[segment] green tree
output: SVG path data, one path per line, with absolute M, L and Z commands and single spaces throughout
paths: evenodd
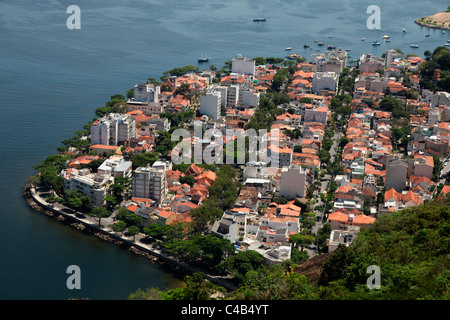
M 134 225 L 129 227 L 128 228 L 128 233 L 133 236 L 133 241 L 135 241 L 135 236 L 140 232 L 140 228 Z
M 101 219 L 104 218 L 109 217 L 111 213 L 105 208 L 103 207 L 95 207 L 97 208 L 93 208 L 92 210 L 89 214 L 89 216 L 93 217 L 98 218 L 99 224 L 99 228 L 101 225 Z

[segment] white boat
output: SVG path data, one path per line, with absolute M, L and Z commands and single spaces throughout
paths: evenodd
M 372 42 L 372 45 L 375 46 L 381 45 L 380 44 L 380 42 L 376 41 Z
M 289 47 L 285 48 L 286 51 L 288 51 L 292 50 L 292 47 Z
M 450 47 L 450 42 L 449 44 L 448 42 L 443 45 L 449 47 Z
M 365 41 L 365 40 L 364 36 L 362 39 L 361 37 L 361 41 Z
M 410 47 L 413 48 L 417 48 L 420 47 L 416 44 L 411 44 Z
M 407 29 L 406 28 L 402 28 L 402 32 L 407 32 Z
M 383 38 L 384 39 L 388 39 L 391 38 L 387 35 L 384 35 Z

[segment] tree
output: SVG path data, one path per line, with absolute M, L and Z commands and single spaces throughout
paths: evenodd
M 182 177 L 179 180 L 181 184 L 184 184 L 185 183 L 192 187 L 195 182 L 196 181 L 194 176 L 190 175 L 186 175 Z
M 248 272 L 252 270 L 256 270 L 262 267 L 264 261 L 264 257 L 260 253 L 253 250 L 246 250 L 237 253 L 223 262 L 219 269 L 221 269 L 228 272 L 232 274 L 239 279 L 243 279 Z
M 313 243 L 314 243 L 315 238 L 313 236 L 301 234 L 294 234 L 290 236 L 289 241 L 292 245 L 293 247 L 296 246 L 300 246 L 300 249 L 303 253 L 305 247 Z
M 115 232 L 119 232 L 122 233 L 126 228 L 126 223 L 123 221 L 120 220 L 115 223 L 111 225 L 109 225 Z
M 133 225 L 133 226 L 128 227 L 128 233 L 133 236 L 133 241 L 135 241 L 135 236 L 140 232 L 140 228 L 136 226 Z
M 106 208 L 102 207 L 97 207 L 93 209 L 92 210 L 89 214 L 89 216 L 94 217 L 99 219 L 99 228 L 101 225 L 101 219 L 110 216 L 110 213 Z

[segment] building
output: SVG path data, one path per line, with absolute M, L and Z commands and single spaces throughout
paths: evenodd
M 136 123 L 135 119 L 132 115 L 128 114 L 124 114 L 110 113 L 104 117 L 97 120 L 91 126 L 91 144 L 93 145 L 97 144 L 115 146 L 122 144 L 127 141 L 131 138 L 137 136 L 136 129 Z
M 239 54 L 234 58 L 232 60 L 232 73 L 235 73 L 247 75 L 254 75 L 255 73 L 255 62 L 254 60 L 250 60 L 240 54 Z
M 396 50 L 394 49 L 387 49 L 385 53 L 385 67 L 388 68 L 392 67 L 394 61 L 398 59 L 404 58 L 404 56 Z
M 329 110 L 327 106 L 316 106 L 314 107 L 305 109 L 304 114 L 304 121 L 305 123 L 312 122 L 318 122 L 326 125 L 327 123 L 328 114 Z
M 127 103 L 127 108 L 128 112 L 140 110 L 141 111 L 147 116 L 151 116 L 153 115 L 162 113 L 164 110 L 164 108 L 162 104 L 158 102 L 140 101 L 132 100 L 128 100 Z
M 134 100 L 137 101 L 160 102 L 159 101 L 160 87 L 156 85 L 148 83 L 143 83 L 145 84 L 136 84 L 134 88 Z
M 221 114 L 221 93 L 217 91 L 211 91 L 213 90 L 206 92 L 205 96 L 201 96 L 200 105 L 200 113 L 209 116 L 214 120 L 220 119 L 219 118 Z
M 401 159 L 388 159 L 386 163 L 385 184 L 386 190 L 393 188 L 398 192 L 402 191 L 406 184 L 408 169 L 408 163 Z
M 374 73 L 378 70 L 384 70 L 385 62 L 384 58 L 379 58 L 371 54 L 363 54 L 360 59 L 359 66 L 360 73 L 365 73 L 363 72 L 370 73 Z
M 322 89 L 323 90 L 336 92 L 338 87 L 338 77 L 336 73 L 334 72 L 316 72 L 313 77 L 312 86 L 312 92 L 315 94 L 321 94 Z
M 280 179 L 280 190 L 279 194 L 287 199 L 304 198 L 306 194 L 307 190 L 306 177 L 307 175 L 306 170 L 302 169 L 302 167 L 296 165 L 292 165 L 289 167 L 283 167 Z
M 128 178 L 132 176 L 132 162 L 130 161 L 123 161 L 123 157 L 121 161 L 117 161 L 110 159 L 105 160 L 98 168 L 97 170 L 97 174 L 101 176 L 110 177 L 128 177 Z
M 92 207 L 101 207 L 104 203 L 104 199 L 107 194 L 108 186 L 113 182 L 113 178 L 109 176 L 104 176 L 97 174 L 91 173 L 88 168 L 79 170 L 75 169 L 63 170 L 62 173 L 64 189 L 66 191 L 71 190 L 78 190 L 81 194 L 90 198 Z
M 151 167 L 138 167 L 133 173 L 132 179 L 133 181 L 132 191 L 133 197 L 142 198 L 146 198 L 155 200 L 155 202 L 160 203 L 165 200 L 166 196 L 166 175 L 165 170 L 155 168 Z
M 260 93 L 252 90 L 247 89 L 245 90 L 240 90 L 239 95 L 239 104 L 243 106 L 256 107 L 259 105 L 260 97 Z

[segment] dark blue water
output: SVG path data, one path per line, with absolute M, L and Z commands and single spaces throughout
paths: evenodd
M 122 93 L 150 77 L 159 78 L 163 71 L 197 62 L 198 57 L 207 54 L 211 63 L 219 67 L 239 53 L 249 57 L 263 56 L 284 57 L 287 46 L 308 59 L 315 50 L 314 39 L 346 49 L 356 58 L 366 51 L 380 56 L 388 48 L 400 48 L 406 53 L 421 54 L 445 43 L 450 33 L 419 27 L 413 23 L 414 19 L 447 9 L 446 1 L 425 2 L 416 0 L 406 2 L 396 1 L 236 1 L 191 0 L 179 1 L 131 1 L 123 0 L 93 1 L 79 0 L 72 2 L 52 0 L 30 1 L 6 1 L 0 0 L 0 132 L 2 151 L 0 163 L 0 299 L 67 299 L 73 297 L 86 297 L 92 299 L 124 299 L 138 288 L 157 287 L 164 289 L 179 286 L 181 281 L 168 271 L 126 251 L 92 237 L 85 236 L 29 209 L 22 199 L 22 190 L 26 180 L 35 171 L 31 168 L 56 150 L 62 140 L 70 137 L 94 116 L 94 110 L 105 103 L 112 94 Z M 81 268 L 81 290 L 67 290 L 66 285 L 66 268 L 73 263 Z M 81 30 L 68 30 L 66 9 L 72 3 L 81 8 Z M 381 30 L 367 30 L 367 7 L 374 4 L 381 8 Z M 251 19 L 261 13 L 268 19 L 263 23 L 255 23 Z M 391 36 L 391 43 L 385 43 L 380 39 L 385 33 Z M 380 40 L 381 46 L 373 47 L 370 42 Z M 417 43 L 420 49 L 410 49 L 410 43 Z M 311 45 L 311 49 L 302 49 L 305 42 Z M 407 27 L 407 34 L 400 30 Z M 368 39 L 361 43 L 361 37 Z

